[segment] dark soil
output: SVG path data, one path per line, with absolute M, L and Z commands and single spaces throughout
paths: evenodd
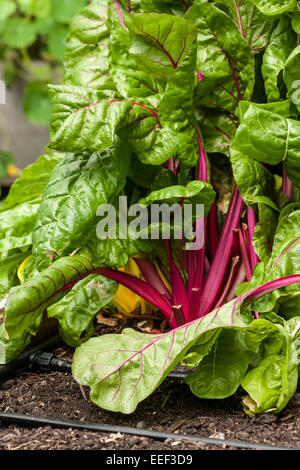
M 217 401 L 200 400 L 191 393 L 187 385 L 175 379 L 167 379 L 150 397 L 140 404 L 135 412 L 129 416 L 101 410 L 88 399 L 88 388 L 84 388 L 87 399 L 86 401 L 78 385 L 70 374 L 58 372 L 44 373 L 35 373 L 23 370 L 16 376 L 0 382 L 0 411 L 13 412 L 63 419 L 130 426 L 168 432 L 268 444 L 300 449 L 299 433 L 300 429 L 300 392 L 296 394 L 284 411 L 277 415 L 263 415 L 252 418 L 245 414 L 241 405 L 241 391 L 229 399 Z M 85 450 L 91 449 L 106 450 L 164 450 L 223 449 L 219 446 L 212 446 L 180 440 L 168 440 L 162 441 L 116 433 L 109 434 L 69 429 L 56 429 L 49 427 L 32 428 L 0 423 L 0 450 L 54 450 L 58 449 Z M 72 351 L 64 347 L 54 351 L 58 356 L 72 359 Z

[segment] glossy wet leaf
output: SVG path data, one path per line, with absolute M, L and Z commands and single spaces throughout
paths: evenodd
M 260 162 L 275 165 L 284 160 L 287 174 L 297 187 L 300 185 L 299 173 L 300 161 L 299 140 L 300 125 L 298 121 L 286 118 L 276 113 L 271 112 L 258 105 L 242 102 L 240 106 L 241 123 L 233 140 L 231 146 L 232 150 L 237 151 L 247 156 L 248 155 Z
M 119 141 L 107 151 L 91 154 L 69 155 L 52 171 L 49 183 L 44 191 L 43 199 L 38 211 L 36 226 L 33 235 L 33 252 L 38 268 L 44 268 L 60 255 L 69 253 L 80 246 L 90 235 L 96 236 L 95 226 L 96 222 L 96 214 L 99 206 L 112 201 L 124 186 L 130 159 L 130 151 L 124 142 Z
M 269 44 L 265 51 L 263 58 L 262 73 L 264 80 L 266 94 L 269 101 L 278 101 L 280 98 L 280 90 L 278 86 L 279 73 L 284 70 L 286 61 L 296 44 L 296 36 L 291 27 L 291 19 L 287 16 L 283 16 L 273 31 Z
M 9 255 L 11 250 L 19 249 L 20 250 L 27 250 L 32 242 L 32 232 L 35 224 L 37 211 L 39 206 L 39 202 L 27 202 L 0 213 L 0 260 L 4 260 Z
M 199 339 L 202 334 L 218 328 L 230 327 L 243 328 L 247 326 L 242 320 L 233 302 L 222 307 L 219 311 L 213 312 L 207 316 L 162 335 L 146 335 L 130 329 L 125 329 L 121 335 L 105 335 L 101 337 L 91 339 L 76 349 L 72 370 L 74 378 L 80 383 L 92 387 L 90 396 L 92 401 L 103 408 L 124 413 L 132 413 L 138 404 L 155 390 L 173 368 L 178 364 L 188 351 Z
M 183 198 L 185 203 L 205 204 L 205 213 L 208 212 L 215 198 L 215 193 L 211 185 L 207 183 L 200 181 L 191 181 L 186 187 L 178 185 L 173 186 L 154 191 L 150 193 L 147 197 L 140 200 L 139 204 L 147 206 L 152 204 L 156 202 L 167 202 L 172 204 L 175 203 L 179 204 Z
M 113 80 L 109 72 L 108 53 L 109 55 L 110 28 L 109 23 L 111 2 L 107 0 L 98 0 L 93 2 L 85 8 L 77 15 L 71 23 L 66 49 L 66 58 L 65 63 L 66 73 L 64 79 L 64 83 L 74 85 L 103 88 L 109 89 L 114 88 Z
M 240 33 L 232 19 L 221 10 L 203 0 L 190 8 L 185 17 L 195 25 L 198 31 L 197 38 L 197 68 L 203 77 L 198 86 L 196 99 L 202 106 L 218 108 L 235 113 L 239 99 L 249 99 L 252 95 L 254 80 L 254 59 L 251 50 L 246 41 Z
M 218 337 L 209 354 L 204 357 L 195 371 L 189 374 L 185 381 L 190 387 L 192 392 L 199 398 L 216 399 L 220 399 L 228 397 L 234 394 L 241 383 L 254 356 L 253 352 L 248 348 L 245 340 L 245 336 L 242 332 L 224 329 Z
M 251 2 L 255 4 L 265 15 L 278 15 L 288 11 L 292 11 L 296 8 L 297 4 L 297 0 L 251 0 Z
M 114 281 L 95 274 L 91 275 L 80 281 L 59 301 L 48 308 L 48 316 L 56 318 L 59 322 L 59 328 L 60 334 L 65 342 L 71 347 L 75 347 L 88 339 L 93 333 L 94 329 L 93 324 L 93 320 L 98 313 L 112 301 L 118 290 L 118 284 Z
M 257 321 L 257 328 L 266 334 L 266 338 L 263 344 L 263 357 L 258 366 L 249 371 L 243 380 L 241 386 L 249 393 L 249 397 L 244 398 L 243 401 L 247 414 L 254 415 L 263 412 L 267 412 L 278 413 L 284 408 L 296 390 L 298 381 L 299 349 L 295 341 L 293 334 L 293 330 L 299 326 L 300 317 L 293 319 L 284 326 L 267 322 L 261 323 Z
M 126 17 L 125 23 L 132 35 L 132 40 L 130 50 L 131 55 L 135 57 L 141 69 L 162 80 L 170 77 L 180 64 L 191 47 L 196 35 L 195 27 L 189 22 L 179 17 L 165 14 L 163 15 L 153 13 L 147 14 L 133 14 Z
M 28 343 L 31 336 L 36 334 L 43 320 L 43 313 L 46 308 L 60 300 L 67 292 L 66 286 L 72 281 L 92 270 L 93 266 L 88 258 L 83 255 L 77 254 L 73 256 L 61 258 L 54 263 L 51 267 L 24 283 L 23 285 L 14 287 L 10 290 L 9 295 L 4 306 L 3 316 L 8 337 L 12 342 L 15 339 L 17 343 L 20 335 L 25 337 Z
M 1 212 L 12 208 L 22 203 L 41 199 L 42 194 L 47 184 L 48 184 L 51 172 L 59 162 L 61 162 L 66 156 L 66 154 L 52 151 L 44 154 L 38 158 L 36 162 L 26 167 L 22 172 L 20 176 L 13 184 L 8 195 L 5 199 L 4 203 L 1 207 Z

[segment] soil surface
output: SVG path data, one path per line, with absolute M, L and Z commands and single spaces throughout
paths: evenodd
M 223 400 L 200 400 L 193 395 L 187 385 L 176 379 L 168 379 L 148 398 L 141 403 L 132 415 L 123 415 L 102 410 L 90 401 L 88 387 L 81 389 L 69 373 L 54 372 L 48 373 L 37 373 L 22 369 L 16 376 L 0 381 L 0 411 L 28 414 L 53 418 L 130 426 L 142 429 L 151 429 L 160 431 L 223 439 L 248 441 L 254 443 L 261 443 L 300 449 L 300 392 L 296 393 L 286 408 L 278 415 L 261 415 L 253 418 L 246 415 L 242 409 L 241 398 L 243 391 L 239 391 L 233 397 Z M 180 440 L 158 440 L 116 433 L 112 434 L 80 430 L 45 427 L 33 428 L 6 424 L 0 421 L 0 450 L 143 450 L 168 450 L 229 449 L 225 446 L 212 446 Z M 56 350 L 55 354 L 63 358 L 72 359 L 72 350 L 64 346 Z M 103 326 L 99 333 L 116 331 L 116 327 Z

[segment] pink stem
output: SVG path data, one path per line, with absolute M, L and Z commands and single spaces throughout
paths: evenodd
M 250 263 L 247 251 L 247 246 L 246 248 L 245 240 L 243 234 L 239 228 L 238 231 L 240 246 L 243 261 L 246 271 L 247 280 L 250 281 L 252 276 L 251 266 Z
M 211 260 L 213 260 L 217 250 L 219 239 L 218 235 L 217 218 L 217 213 L 216 202 L 214 201 L 211 209 L 208 215 L 208 222 L 209 242 L 209 246 L 210 250 Z
M 300 275 L 293 275 L 274 280 L 255 288 L 248 293 L 244 294 L 247 299 L 247 303 L 252 303 L 261 297 L 276 290 L 291 284 L 300 283 Z
M 189 304 L 187 295 L 184 283 L 180 274 L 172 258 L 171 245 L 169 240 L 165 240 L 165 244 L 167 251 L 171 272 L 171 277 L 173 300 L 173 311 L 175 316 L 182 311 L 185 319 L 185 322 L 189 321 Z
M 216 308 L 222 306 L 226 299 L 228 295 L 231 288 L 235 273 L 239 263 L 239 256 L 232 258 L 232 262 L 228 278 L 222 294 L 220 298 L 215 307 Z
M 172 298 L 172 297 L 159 275 L 156 269 L 152 263 L 148 259 L 134 258 L 134 260 L 141 272 L 147 283 L 157 290 L 157 292 L 166 298 L 170 303 Z
M 288 177 L 285 170 L 284 165 L 283 163 L 282 166 L 282 176 L 283 174 L 282 181 L 282 190 L 285 195 L 292 201 L 290 202 L 294 202 L 293 185 L 291 181 Z
M 236 289 L 239 285 L 245 281 L 246 281 L 246 272 L 244 264 L 242 262 L 240 267 L 233 282 L 232 286 L 225 300 L 228 302 L 235 298 L 236 296 Z
M 254 268 L 259 261 L 259 259 L 256 253 L 255 252 L 253 244 L 253 236 L 256 224 L 256 219 L 255 212 L 252 208 L 248 207 L 247 208 L 247 222 L 249 233 L 249 241 L 250 259 L 251 271 L 253 275 L 253 272 Z
M 118 0 L 115 0 L 115 4 L 117 9 L 118 14 L 121 26 L 126 30 L 127 30 L 127 29 L 124 23 L 123 18 L 122 12 L 119 4 Z
M 234 233 L 232 231 L 238 227 L 243 208 L 243 201 L 238 189 L 238 187 L 236 187 L 231 203 L 225 224 L 223 228 L 222 233 L 216 254 L 212 262 L 210 270 L 207 277 L 201 297 L 201 303 L 198 315 L 203 316 L 210 312 L 215 303 L 220 290 L 232 251 Z

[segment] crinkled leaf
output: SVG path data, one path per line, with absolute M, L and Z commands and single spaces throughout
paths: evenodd
M 151 192 L 148 196 L 140 200 L 138 204 L 148 206 L 155 202 L 160 202 L 179 203 L 183 198 L 185 203 L 205 204 L 205 214 L 207 214 L 215 198 L 215 193 L 211 185 L 207 183 L 200 181 L 191 181 L 186 187 L 178 185 L 165 188 Z
M 50 94 L 52 101 L 51 141 L 49 147 L 64 151 L 64 150 L 77 152 L 88 151 L 92 152 L 102 150 L 111 146 L 117 134 L 128 142 L 141 161 L 145 163 L 159 165 L 173 156 L 178 148 L 178 137 L 175 132 L 166 127 L 161 127 L 157 113 L 152 109 L 151 105 L 123 98 L 113 92 L 101 90 L 97 91 L 90 88 L 68 86 L 50 86 Z
M 208 109 L 209 108 L 200 108 L 196 110 L 196 119 L 201 129 L 205 144 L 206 151 L 210 153 L 222 153 L 228 155 L 231 141 L 237 129 L 237 120 L 228 114 L 221 111 Z
M 88 272 L 93 269 L 93 266 L 88 258 L 84 255 L 77 254 L 75 255 L 58 259 L 52 266 L 37 275 L 20 286 L 13 287 L 10 291 L 4 307 L 5 309 L 3 314 L 5 323 L 5 328 L 8 334 L 8 339 L 13 342 L 19 342 L 20 335 L 26 339 L 26 343 L 24 347 L 28 344 L 31 336 L 36 334 L 43 320 L 43 312 L 51 305 L 57 302 L 66 294 L 68 284 L 74 280 L 83 276 Z
M 4 260 L 8 256 L 10 251 L 16 249 L 26 250 L 32 244 L 32 232 L 35 224 L 37 211 L 39 206 L 39 202 L 28 202 L 19 205 L 13 208 L 0 213 L 0 260 Z
M 295 0 L 251 0 L 251 2 L 255 4 L 262 12 L 263 14 L 268 15 L 278 15 L 288 11 L 291 11 L 295 9 L 297 5 L 297 1 Z
M 52 104 L 52 115 L 50 133 L 51 140 L 50 147 L 58 150 L 79 152 L 84 151 L 98 151 L 107 148 L 111 146 L 115 137 L 118 128 L 124 120 L 132 105 L 128 100 L 122 99 L 112 91 L 98 90 L 76 86 L 52 86 L 48 86 Z
M 108 237 L 105 239 L 100 239 L 93 235 L 86 243 L 86 247 L 90 254 L 92 258 L 96 263 L 97 265 L 108 266 L 114 268 L 118 268 L 126 265 L 130 255 L 130 243 L 128 239 L 123 240 Z M 96 226 L 94 232 L 96 234 Z
M 212 4 L 202 0 L 190 8 L 185 17 L 195 25 L 198 31 L 197 40 L 197 68 L 203 77 L 197 88 L 197 101 L 203 106 L 217 108 L 235 113 L 239 99 L 250 99 L 253 91 L 254 77 L 254 59 L 251 50 L 246 41 L 241 35 L 232 19 L 222 11 Z
M 185 380 L 189 385 L 193 393 L 199 398 L 218 399 L 225 398 L 234 394 L 241 383 L 254 356 L 245 343 L 245 335 L 240 331 L 228 330 L 224 329 L 218 337 L 213 346 L 209 354 L 202 359 L 197 369 L 189 375 Z
M 12 208 L 22 203 L 40 199 L 45 188 L 49 180 L 50 174 L 54 167 L 65 158 L 66 154 L 52 151 L 51 152 L 44 154 L 38 158 L 36 162 L 28 166 L 23 170 L 21 175 L 14 183 L 10 189 L 8 196 L 5 199 L 4 203 L 1 207 L 1 212 Z
M 231 146 L 232 150 L 241 152 L 243 154 L 261 162 L 275 165 L 284 160 L 286 171 L 290 179 L 298 186 L 300 186 L 299 170 L 300 164 L 300 153 L 299 148 L 300 136 L 300 123 L 293 119 L 286 118 L 278 114 L 273 113 L 254 103 L 242 102 L 240 105 L 240 110 L 241 122 Z
M 93 325 L 93 319 L 98 312 L 112 301 L 118 289 L 118 285 L 116 282 L 98 275 L 91 275 L 80 281 L 58 302 L 49 307 L 47 311 L 49 316 L 58 319 L 59 323 L 59 332 L 65 342 L 71 347 L 75 347 L 88 339 L 92 335 L 94 330 Z
M 275 233 L 272 252 L 267 256 L 267 249 L 268 240 L 263 237 L 260 241 L 256 240 L 255 247 L 262 245 L 263 255 L 262 259 L 266 262 L 265 266 L 261 263 L 254 272 L 250 287 L 286 276 L 294 275 L 300 273 L 300 210 L 289 213 L 280 219 Z M 299 287 L 296 283 L 295 285 L 285 287 L 279 291 L 274 292 L 255 302 L 255 309 L 260 312 L 267 312 L 275 308 L 277 302 L 283 316 L 285 316 L 285 308 L 287 317 L 299 315 L 299 300 L 300 296 Z M 267 232 L 266 227 L 263 232 Z M 292 313 L 291 309 L 295 310 Z
M 220 309 L 202 318 L 162 335 L 146 335 L 127 328 L 121 335 L 105 335 L 101 337 L 91 339 L 79 347 L 75 352 L 73 366 L 73 376 L 80 383 L 92 387 L 90 396 L 92 401 L 103 408 L 124 413 L 130 413 L 134 411 L 139 402 L 151 394 L 160 384 L 174 367 L 180 362 L 187 352 L 199 339 L 202 334 L 214 329 L 228 327 L 243 328 L 247 326 L 240 317 L 237 302 L 231 302 Z
M 280 99 L 280 91 L 278 86 L 279 74 L 284 69 L 286 60 L 295 46 L 296 36 L 291 27 L 291 19 L 287 16 L 283 16 L 274 30 L 269 44 L 265 51 L 263 58 L 262 71 L 265 87 L 266 94 L 269 101 L 276 101 Z
M 249 397 L 244 398 L 243 402 L 247 413 L 252 415 L 264 412 L 269 412 L 278 413 L 284 408 L 297 389 L 298 378 L 299 352 L 294 341 L 293 333 L 289 328 L 288 324 L 284 326 L 261 320 L 253 322 L 256 327 L 266 338 L 263 344 L 263 358 L 258 366 L 249 371 L 242 382 L 242 387 L 249 393 Z M 296 322 L 292 321 L 294 327 Z M 299 325 L 300 318 L 297 319 Z
M 174 131 L 178 136 L 178 148 L 176 152 L 176 157 L 191 166 L 195 165 L 199 158 L 198 131 L 194 111 L 194 78 L 196 66 L 196 41 L 191 48 L 168 81 L 163 97 L 158 108 L 158 113 L 160 118 L 160 122 Z
M 68 254 L 82 244 L 84 239 L 88 237 L 95 226 L 97 209 L 101 204 L 105 204 L 113 200 L 125 184 L 130 158 L 130 151 L 124 142 L 117 141 L 115 145 L 104 151 L 91 154 L 72 155 L 68 156 L 53 170 L 48 184 L 44 191 L 43 199 L 38 211 L 36 226 L 33 235 L 33 254 L 39 269 L 48 266 L 52 260 L 63 254 Z
M 134 57 L 130 53 L 130 34 L 127 28 L 126 29 L 121 25 L 119 17 L 115 10 L 111 17 L 112 26 L 111 30 L 109 48 L 109 69 L 116 88 L 124 97 L 147 97 L 160 92 L 163 90 L 164 80 L 157 80 L 157 77 L 140 69 Z
M 231 160 L 234 176 L 239 188 L 241 194 L 246 204 L 265 203 L 275 210 L 279 210 L 276 204 L 272 199 L 274 196 L 274 179 L 272 174 L 261 164 L 251 158 L 249 153 L 243 154 L 235 150 L 232 145 L 231 154 Z
M 109 24 L 111 2 L 108 0 L 98 0 L 93 2 L 80 12 L 72 21 L 66 47 L 65 62 L 66 71 L 64 79 L 64 83 L 73 85 L 93 87 L 108 89 L 114 89 L 113 81 L 110 75 L 108 57 L 109 51 L 108 47 L 110 38 L 110 22 Z
M 225 3 L 229 8 L 229 13 L 243 37 L 244 37 L 254 53 L 258 52 L 266 47 L 269 41 L 274 25 L 274 18 L 266 16 L 249 0 L 224 0 L 216 4 L 220 9 Z
M 166 14 L 163 15 L 155 13 L 135 14 L 126 16 L 125 23 L 132 35 L 130 54 L 134 56 L 141 69 L 160 79 L 168 79 L 178 67 L 191 47 L 196 35 L 195 27 L 189 22 L 182 18 Z

